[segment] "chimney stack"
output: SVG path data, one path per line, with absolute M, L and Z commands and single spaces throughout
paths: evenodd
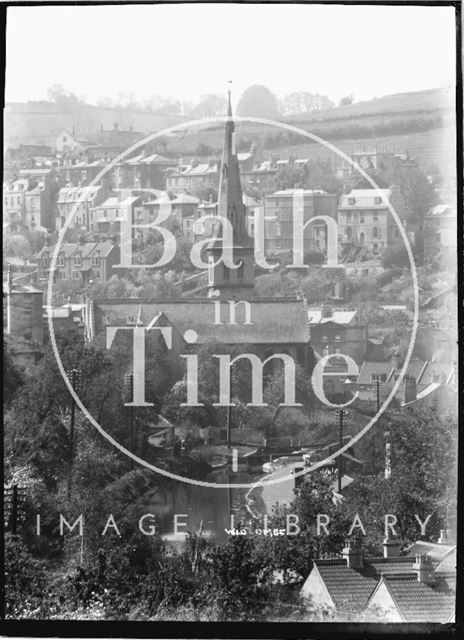
M 438 540 L 438 544 L 454 544 L 454 541 L 450 529 L 440 529 L 440 536 Z
M 393 538 L 389 536 L 384 539 L 383 544 L 383 554 L 384 558 L 396 558 L 400 556 L 401 541 L 396 538 L 397 537 Z
M 416 560 L 412 567 L 417 574 L 418 582 L 425 584 L 432 584 L 436 581 L 433 575 L 433 566 L 431 562 L 429 557 L 425 554 L 421 554 L 416 556 Z
M 327 304 L 324 304 L 321 309 L 321 318 L 325 318 L 332 317 L 333 313 L 331 306 Z
M 363 567 L 363 551 L 358 544 L 354 543 L 352 540 L 348 539 L 345 544 L 345 547 L 342 552 L 342 557 L 346 560 L 348 568 L 357 569 Z

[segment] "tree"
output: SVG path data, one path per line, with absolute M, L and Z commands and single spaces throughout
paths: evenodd
M 397 267 L 401 268 L 409 266 L 409 259 L 407 251 L 403 243 L 388 247 L 384 251 L 382 255 L 381 262 L 384 269 L 388 269 L 392 267 Z
M 244 117 L 248 116 L 271 119 L 275 119 L 279 117 L 279 110 L 276 96 L 266 87 L 262 85 L 252 85 L 245 90 L 240 99 L 237 106 L 237 115 Z
M 225 97 L 215 94 L 210 94 L 201 96 L 199 103 L 194 108 L 191 115 L 195 118 L 201 118 L 219 116 L 225 115 L 227 108 L 227 101 Z
M 386 176 L 390 183 L 398 188 L 404 200 L 405 208 L 405 214 L 407 220 L 421 224 L 426 213 L 436 202 L 436 194 L 433 186 L 429 181 L 424 173 L 418 167 L 399 166 Z
M 350 95 L 341 98 L 339 104 L 339 106 L 343 106 L 350 105 L 353 103 L 354 98 L 353 94 L 348 94 Z
M 371 536 L 371 545 L 379 551 L 383 535 L 383 523 L 379 521 L 379 514 L 391 513 L 397 515 L 399 535 L 405 544 L 413 542 L 421 537 L 415 513 L 424 521 L 427 515 L 432 514 L 426 530 L 425 540 L 436 540 L 441 528 L 454 528 L 456 515 L 457 449 L 458 426 L 450 406 L 450 411 L 441 416 L 432 410 L 423 411 L 402 409 L 401 420 L 394 416 L 382 424 L 382 428 L 371 430 L 361 441 L 359 455 L 360 459 L 376 459 L 381 461 L 376 470 L 377 474 L 358 478 L 354 487 L 352 502 Z M 387 436 L 391 446 L 391 476 L 388 480 L 384 478 L 383 467 L 385 444 Z
M 3 394 L 4 404 L 7 405 L 11 402 L 17 390 L 23 382 L 24 374 L 16 362 L 6 341 L 4 341 L 4 355 L 3 364 L 4 368 L 3 381 Z
M 334 106 L 327 96 L 319 94 L 313 94 L 309 92 L 300 91 L 298 92 L 294 92 L 285 96 L 284 97 L 281 102 L 282 106 L 282 111 L 287 115 L 297 115 L 309 112 L 310 111 L 330 108 Z

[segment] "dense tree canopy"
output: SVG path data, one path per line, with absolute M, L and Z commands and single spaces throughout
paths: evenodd
M 244 117 L 248 116 L 269 119 L 275 119 L 279 117 L 279 112 L 277 98 L 268 88 L 262 85 L 252 85 L 245 90 L 240 99 L 237 106 L 237 115 Z

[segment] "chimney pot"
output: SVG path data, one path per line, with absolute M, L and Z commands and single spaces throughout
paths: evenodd
M 417 578 L 419 582 L 426 584 L 431 584 L 435 582 L 435 579 L 433 575 L 433 567 L 429 557 L 425 554 L 421 554 L 416 556 L 415 562 L 412 568 L 417 574 Z
M 364 553 L 362 548 L 358 544 L 354 544 L 349 538 L 345 543 L 345 547 L 342 552 L 342 557 L 346 560 L 348 569 L 349 568 L 355 569 L 363 567 L 363 563 Z
M 391 558 L 400 556 L 401 543 L 400 539 L 388 537 L 383 540 L 383 548 L 384 558 Z
M 439 545 L 440 544 L 453 544 L 453 541 L 450 529 L 440 529 L 440 536 L 438 540 Z

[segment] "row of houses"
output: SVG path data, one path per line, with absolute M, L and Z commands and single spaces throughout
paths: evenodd
M 122 198 L 121 191 L 128 190 L 141 195 L 141 201 L 147 203 L 145 220 L 149 221 L 160 207 L 154 194 L 169 191 L 172 208 L 177 210 L 180 233 L 191 241 L 202 237 L 209 232 L 195 233 L 195 220 L 206 214 L 214 215 L 217 209 L 211 199 L 216 194 L 219 183 L 219 164 L 214 158 L 203 164 L 192 159 L 188 164 L 145 150 L 116 164 L 110 171 L 104 172 L 112 155 L 82 160 L 72 149 L 62 155 L 60 167 L 19 169 L 20 179 L 3 184 L 4 224 L 23 225 L 31 229 L 41 227 L 51 231 L 62 228 L 67 217 L 75 210 L 73 225 L 94 233 L 112 233 L 111 213 L 116 207 L 114 198 Z M 269 192 L 278 171 L 286 167 L 304 168 L 310 160 L 291 158 L 284 160 L 274 159 L 256 162 L 252 153 L 237 153 L 242 182 L 255 187 L 254 192 L 262 194 L 258 199 L 247 196 L 247 222 L 249 235 L 254 235 L 258 216 L 264 217 L 265 249 L 268 254 L 285 253 L 293 249 L 294 229 L 293 224 L 296 208 L 302 209 L 304 225 L 314 219 L 304 230 L 305 251 L 327 251 L 328 237 L 327 225 L 318 217 L 327 215 L 338 223 L 338 241 L 343 262 L 351 262 L 366 257 L 379 257 L 387 247 L 402 243 L 403 235 L 399 225 L 403 226 L 410 241 L 413 245 L 418 228 L 405 221 L 405 204 L 398 189 L 354 189 L 340 197 L 320 190 L 290 189 Z M 424 217 L 425 258 L 430 259 L 440 250 L 454 250 L 456 246 L 456 208 L 444 204 L 433 207 Z M 373 166 L 393 166 L 396 155 L 375 153 Z M 138 137 L 132 132 L 114 131 L 114 135 L 128 132 L 132 140 Z M 104 171 L 96 187 L 89 185 Z M 362 163 L 362 158 L 353 153 L 353 159 Z M 397 213 L 397 221 L 391 213 L 392 208 Z M 217 225 L 209 224 L 209 230 L 214 230 Z M 109 224 L 104 220 L 108 211 Z
M 327 615 L 339 614 L 341 620 L 350 615 L 362 616 L 363 621 L 388 622 L 435 622 L 444 623 L 454 621 L 456 584 L 456 545 L 452 540 L 450 530 L 442 530 L 438 543 L 418 541 L 401 551 L 402 543 L 393 537 L 387 537 L 383 544 L 383 557 L 368 557 L 360 546 L 348 540 L 340 557 L 314 560 L 311 572 L 304 582 L 300 594 L 308 606 Z

